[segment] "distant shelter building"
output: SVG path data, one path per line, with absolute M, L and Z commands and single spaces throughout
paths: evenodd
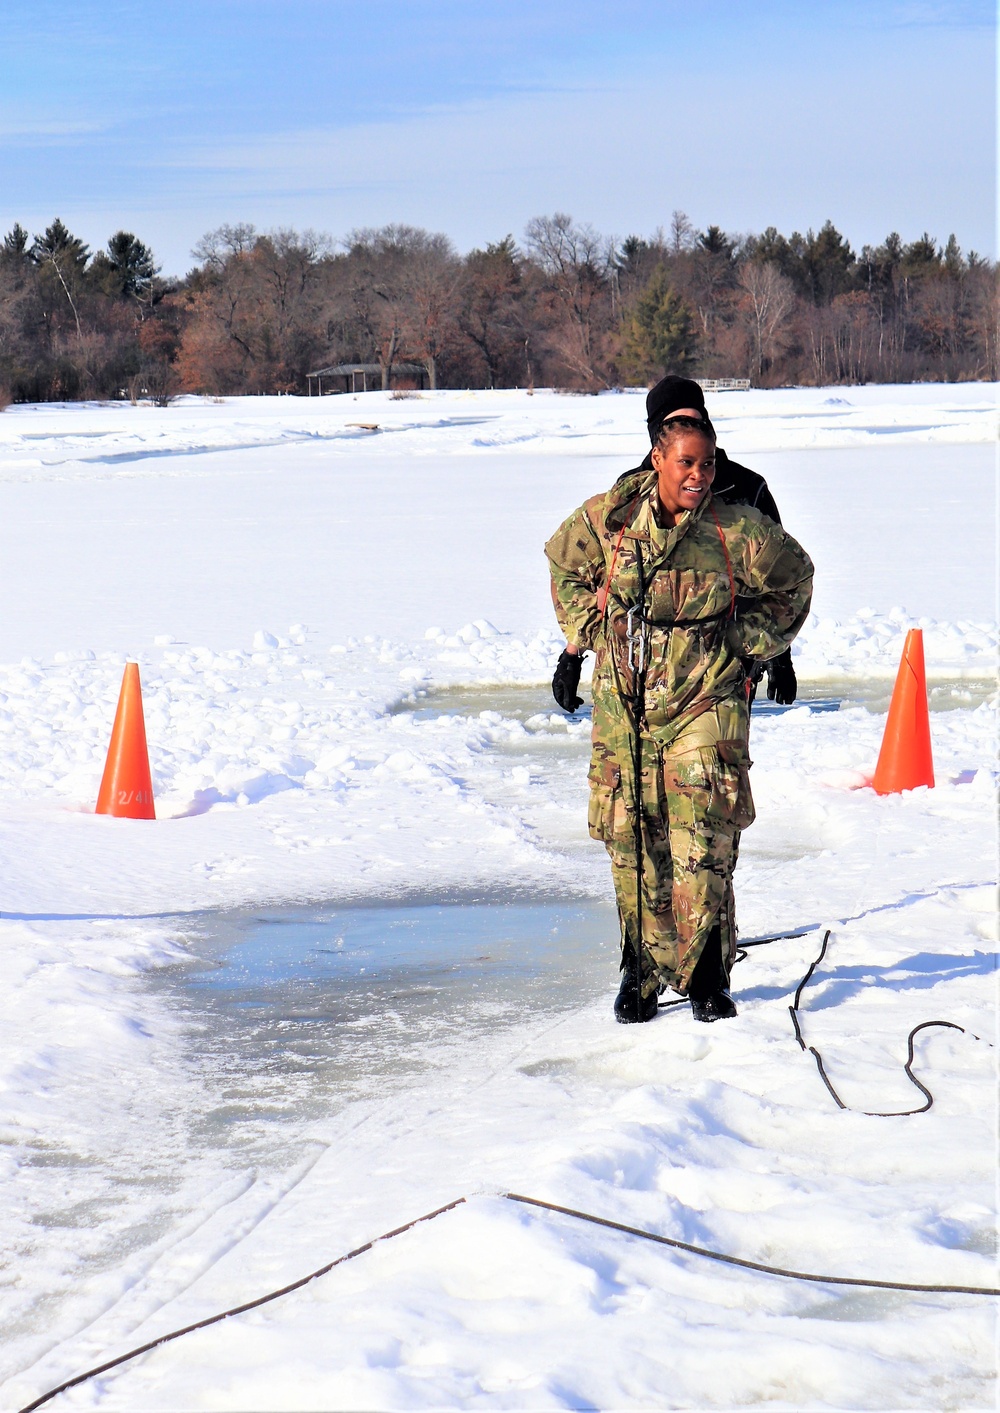
M 309 396 L 314 394 L 314 379 L 316 395 L 366 392 L 370 390 L 387 390 L 401 387 L 423 389 L 427 379 L 427 371 L 423 363 L 397 362 L 387 366 L 376 363 L 344 363 L 332 365 L 306 373 Z

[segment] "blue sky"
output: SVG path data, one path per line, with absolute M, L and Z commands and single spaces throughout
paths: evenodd
M 447 232 L 461 250 L 522 230 L 529 217 L 561 209 L 609 234 L 649 233 L 682 208 L 700 228 L 712 221 L 732 231 L 818 227 L 829 216 L 857 247 L 897 229 L 909 240 L 927 230 L 941 241 L 953 230 L 963 246 L 992 254 L 995 246 L 995 14 L 989 0 L 755 0 L 657 0 L 461 0 L 211 0 L 103 0 L 3 1 L 0 62 L 0 223 L 39 230 L 57 215 L 95 247 L 122 225 L 151 243 L 167 274 L 185 271 L 196 239 L 224 221 L 319 229 L 340 238 L 353 227 L 399 221 Z

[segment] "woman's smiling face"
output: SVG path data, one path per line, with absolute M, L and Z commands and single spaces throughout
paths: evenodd
M 697 508 L 710 490 L 715 477 L 716 463 L 716 447 L 713 439 L 698 431 L 682 431 L 673 437 L 666 448 L 658 443 L 652 450 L 652 464 L 657 473 L 660 507 L 672 517 Z

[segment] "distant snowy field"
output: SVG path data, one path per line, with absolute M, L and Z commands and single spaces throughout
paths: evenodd
M 888 1120 L 837 1110 L 791 1033 L 787 1008 L 822 932 L 751 952 L 734 975 L 738 1021 L 696 1028 L 682 1007 L 639 1029 L 613 1025 L 614 960 L 579 1005 L 505 1018 L 484 1036 L 420 1039 L 421 1068 L 348 1103 L 331 1088 L 329 1110 L 226 1120 L 224 1100 L 242 1057 L 203 1053 L 198 1029 L 158 982 L 189 967 L 215 912 L 282 904 L 610 897 L 604 851 L 585 837 L 587 722 L 566 720 L 543 696 L 561 642 L 552 621 L 542 544 L 563 517 L 645 453 L 642 396 L 448 392 L 405 398 L 183 400 L 166 410 L 120 406 L 10 407 L 0 417 L 0 908 L 0 1148 L 5 1200 L 0 1216 L 0 1391 L 10 1410 L 78 1371 L 164 1332 L 274 1288 L 457 1195 L 474 1200 L 276 1304 L 160 1350 L 57 1401 L 53 1408 L 993 1408 L 997 1300 L 855 1291 L 751 1275 L 502 1202 L 510 1188 L 770 1265 L 915 1282 L 997 1285 L 995 1185 L 996 385 L 730 393 L 708 400 L 723 447 L 767 476 L 786 523 L 818 565 L 813 615 L 794 650 L 799 679 L 816 692 L 861 701 L 890 689 L 907 627 L 922 625 L 934 701 L 935 789 L 881 800 L 859 786 L 875 764 L 885 716 L 860 706 L 759 717 L 752 729 L 757 822 L 743 839 L 737 894 L 743 935 L 831 926 L 830 954 L 803 997 L 803 1025 L 852 1109 L 907 1108 L 921 1099 L 902 1074 L 907 1032 L 922 1019 L 947 1019 L 971 1032 L 927 1031 L 917 1041 L 917 1072 L 936 1094 L 929 1114 Z M 125 658 L 140 661 L 159 821 L 144 825 L 92 815 Z

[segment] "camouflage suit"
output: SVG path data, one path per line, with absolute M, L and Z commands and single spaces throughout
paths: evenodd
M 726 972 L 736 947 L 732 880 L 739 834 L 755 817 L 749 782 L 747 679 L 746 661 L 764 661 L 784 651 L 803 625 L 811 599 L 812 563 L 796 541 L 760 511 L 707 498 L 668 529 L 659 524 L 656 472 L 642 469 L 622 477 L 608 493 L 593 497 L 564 522 L 546 545 L 557 617 L 569 644 L 595 651 L 589 829 L 609 850 L 625 946 L 636 933 L 637 904 L 635 738 L 632 724 L 633 676 L 626 637 L 627 610 L 637 602 L 641 551 L 647 628 L 644 704 L 640 722 L 641 770 L 643 996 L 666 984 L 683 996 L 709 936 L 716 930 Z M 603 613 L 598 591 L 609 592 Z

